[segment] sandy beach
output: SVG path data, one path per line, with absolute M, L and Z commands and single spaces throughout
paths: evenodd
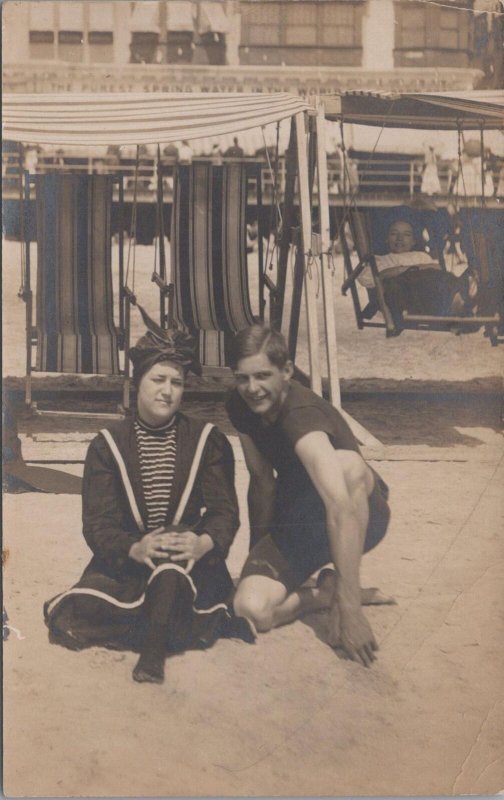
M 407 331 L 388 341 L 381 330 L 356 330 L 350 298 L 335 294 L 340 377 L 344 388 L 344 407 L 383 443 L 362 451 L 391 487 L 392 522 L 384 542 L 362 560 L 362 583 L 394 596 L 397 605 L 367 608 L 366 613 L 380 646 L 378 662 L 369 670 L 345 659 L 325 643 L 327 616 L 320 612 L 260 637 L 255 645 L 220 640 L 208 652 L 192 652 L 169 658 L 164 686 L 137 685 L 130 678 L 136 655 L 93 648 L 76 654 L 49 643 L 42 615 L 42 603 L 76 581 L 91 556 L 82 536 L 78 495 L 4 494 L 4 600 L 11 628 L 4 644 L 4 791 L 7 796 L 202 796 L 492 795 L 504 789 L 504 697 L 502 675 L 504 648 L 503 450 L 500 429 L 502 346 L 493 348 L 481 332 L 467 335 Z M 93 427 L 76 423 L 63 429 L 24 417 L 18 422 L 25 459 L 79 474 Z M 24 304 L 18 297 L 20 244 L 8 240 L 3 249 L 3 377 L 24 375 Z M 229 557 L 230 572 L 237 579 L 248 548 L 246 501 L 247 474 L 238 440 L 217 404 L 203 403 L 185 409 L 221 421 L 235 451 L 241 526 Z M 152 282 L 153 248 L 137 248 L 137 292 L 139 300 L 153 311 L 157 300 Z M 300 330 L 299 366 L 307 369 L 304 320 Z M 342 265 L 337 262 L 336 287 L 341 283 Z M 142 329 L 134 315 L 134 337 Z

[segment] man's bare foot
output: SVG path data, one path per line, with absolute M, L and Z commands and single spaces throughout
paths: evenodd
M 378 587 L 371 587 L 369 588 L 361 588 L 361 605 L 393 605 L 397 604 L 396 600 L 391 596 L 384 595 Z

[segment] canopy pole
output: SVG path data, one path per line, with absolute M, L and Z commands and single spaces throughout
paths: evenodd
M 481 168 L 481 190 L 482 188 L 481 203 L 483 210 L 486 206 L 485 187 L 485 179 L 484 156 L 485 152 L 484 143 L 484 128 L 482 123 L 480 130 L 480 146 Z
M 277 281 L 278 297 L 273 307 L 272 326 L 281 331 L 287 340 L 289 336 L 290 322 L 292 311 L 292 302 L 286 309 L 286 290 L 289 259 L 291 250 L 293 229 L 296 217 L 295 202 L 295 196 L 297 173 L 297 153 L 295 116 L 291 120 L 290 138 L 286 156 L 286 171 L 284 197 L 283 222 L 280 239 Z
M 307 117 L 303 111 L 295 116 L 296 125 L 298 168 L 298 187 L 301 217 L 300 240 L 304 261 L 304 283 L 308 339 L 308 349 L 310 372 L 310 384 L 313 391 L 318 395 L 322 395 L 322 383 L 320 362 L 316 291 L 315 286 L 317 265 L 312 252 L 312 228 L 307 150 L 307 135 L 305 129 L 305 124 Z
M 369 431 L 341 407 L 341 396 L 337 354 L 337 343 L 334 306 L 334 276 L 332 266 L 329 207 L 328 184 L 325 132 L 325 114 L 323 105 L 319 103 L 316 119 L 317 141 L 317 169 L 320 227 L 321 243 L 320 254 L 326 347 L 328 370 L 329 396 L 330 402 L 337 407 L 356 438 L 363 445 L 376 447 L 381 446 L 381 442 Z
M 334 306 L 334 278 L 332 266 L 328 189 L 328 181 L 325 130 L 325 119 L 324 108 L 321 103 L 317 110 L 316 122 L 317 142 L 317 175 L 319 207 L 320 233 L 321 238 L 320 252 L 321 279 L 323 302 L 327 361 L 328 367 L 329 399 L 337 408 L 341 408 L 341 398 L 337 358 L 337 345 Z

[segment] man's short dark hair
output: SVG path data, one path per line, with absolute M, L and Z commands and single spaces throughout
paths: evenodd
M 286 342 L 282 334 L 262 324 L 255 324 L 238 332 L 232 342 L 230 350 L 230 365 L 233 370 L 237 369 L 238 362 L 242 359 L 264 353 L 272 364 L 281 370 L 290 358 Z

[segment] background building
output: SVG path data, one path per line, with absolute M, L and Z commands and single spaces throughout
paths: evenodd
M 481 86 L 497 86 L 502 84 L 502 17 L 495 13 L 502 9 L 499 0 L 277 0 L 89 0 L 37 0 L 6 0 L 3 6 L 3 91 L 254 91 L 283 90 L 305 94 L 352 88 L 418 90 L 468 89 Z

